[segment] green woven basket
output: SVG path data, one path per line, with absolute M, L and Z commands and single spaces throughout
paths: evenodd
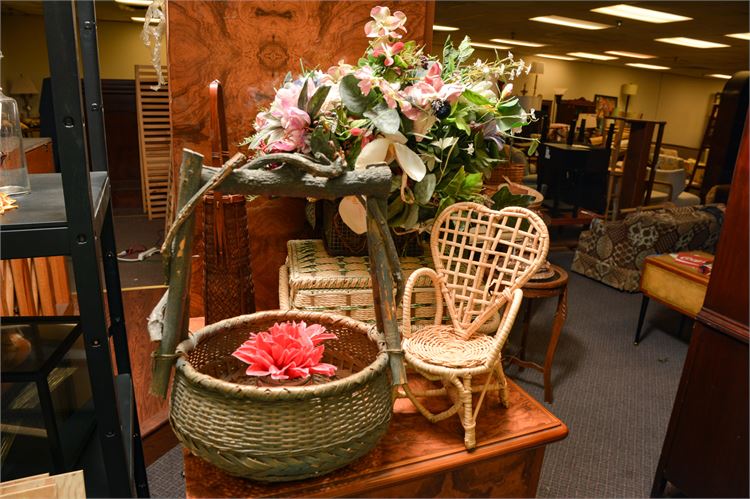
M 342 467 L 370 451 L 388 429 L 392 408 L 391 389 L 387 373 L 388 357 L 382 335 L 373 327 L 347 317 L 333 314 L 291 310 L 262 312 L 229 319 L 207 326 L 179 345 L 170 405 L 170 422 L 179 440 L 195 454 L 230 474 L 262 481 L 291 481 L 321 475 Z M 320 324 L 338 336 L 338 340 L 327 340 L 323 361 L 338 366 L 337 379 L 307 386 L 263 387 L 232 383 L 222 379 L 245 365 L 230 355 L 253 332 L 265 331 L 276 322 L 301 321 Z

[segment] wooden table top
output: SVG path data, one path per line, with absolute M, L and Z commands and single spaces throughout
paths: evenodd
M 184 449 L 184 464 L 187 498 L 210 497 L 333 497 L 337 496 L 356 497 L 371 489 L 397 484 L 407 479 L 424 476 L 472 463 L 548 444 L 565 438 L 568 433 L 567 426 L 509 379 L 510 408 L 500 407 L 496 394 L 489 395 L 480 412 L 477 423 L 477 448 L 471 452 L 466 451 L 463 441 L 463 430 L 457 416 L 433 425 L 420 415 L 407 399 L 398 399 L 389 431 L 373 451 L 348 466 L 319 478 L 293 482 L 270 484 L 252 481 L 228 475 Z
M 671 254 L 649 255 L 644 261 L 644 267 L 647 265 L 653 265 L 662 268 L 691 280 L 707 286 L 710 276 L 706 274 L 701 273 L 698 268 L 683 264 L 677 262 Z M 683 252 L 685 253 L 708 259 L 710 263 L 713 262 L 714 256 L 708 253 L 700 251 Z

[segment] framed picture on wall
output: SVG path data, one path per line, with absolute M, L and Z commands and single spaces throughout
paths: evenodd
M 616 96 L 610 96 L 598 94 L 595 94 L 594 99 L 595 107 L 597 118 L 610 117 L 614 111 L 617 107 L 618 99 Z

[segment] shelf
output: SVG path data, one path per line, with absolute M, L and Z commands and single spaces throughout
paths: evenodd
M 63 193 L 61 174 L 30 174 L 31 193 L 18 198 L 19 208 L 5 213 L 0 220 L 0 253 L 4 259 L 65 255 L 70 253 L 70 237 Z M 107 172 L 90 172 L 94 220 L 94 231 L 97 235 L 101 228 L 105 213 L 110 201 L 110 185 Z
M 133 465 L 133 437 L 134 405 L 133 401 L 134 395 L 132 380 L 130 374 L 121 374 L 116 376 L 115 381 L 115 386 L 117 394 L 122 436 L 125 449 L 129 475 L 132 481 L 134 468 Z

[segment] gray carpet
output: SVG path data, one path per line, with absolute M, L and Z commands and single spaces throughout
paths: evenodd
M 679 315 L 653 302 L 650 306 L 640 347 L 632 344 L 641 295 L 620 292 L 577 274 L 570 273 L 568 317 L 560 341 L 553 369 L 554 403 L 544 405 L 569 426 L 569 437 L 547 447 L 538 493 L 538 497 L 648 497 L 687 349 L 687 339 L 678 337 Z M 152 497 L 184 497 L 181 450 L 177 447 L 148 467 Z M 532 320 L 526 358 L 542 362 L 556 300 L 539 301 Z M 509 367 L 506 373 L 539 401 L 544 400 L 541 373 L 529 370 L 519 373 L 516 367 Z M 552 262 L 569 269 L 573 252 L 561 252 L 549 255 Z M 514 348 L 520 331 L 517 326 L 509 339 L 510 348 Z

